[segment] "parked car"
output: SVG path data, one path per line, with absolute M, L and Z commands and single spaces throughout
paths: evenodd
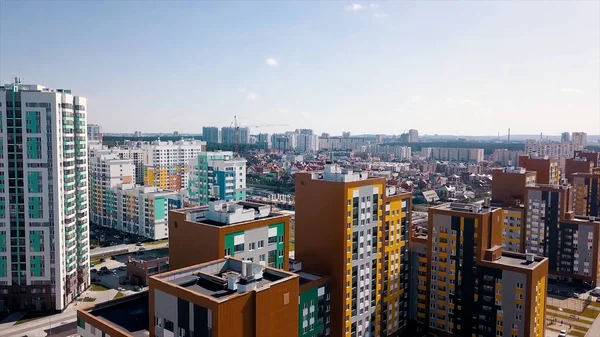
M 578 293 L 573 293 L 572 296 L 573 298 L 577 298 L 577 300 L 580 296 L 580 294 Z
M 142 246 L 144 245 L 140 242 L 138 242 L 137 241 L 136 246 Z
M 90 267 L 94 267 L 96 265 L 94 263 L 90 263 Z
M 558 337 L 567 337 L 567 331 L 565 330 L 561 330 L 559 333 Z
M 106 259 L 104 258 L 100 258 L 100 262 L 102 263 L 106 261 Z
M 141 291 L 141 287 L 137 286 L 135 286 L 134 285 L 133 290 L 137 292 Z
M 93 268 L 91 269 L 90 270 L 91 273 L 96 273 L 97 271 L 97 269 Z
M 104 266 L 99 269 L 102 271 L 106 271 L 109 269 L 105 266 Z

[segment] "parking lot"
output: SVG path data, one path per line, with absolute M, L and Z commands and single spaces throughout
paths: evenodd
M 89 271 L 92 279 L 92 283 L 99 284 L 110 289 L 115 289 L 122 292 L 127 295 L 137 291 L 143 290 L 143 288 L 133 286 L 126 280 L 127 276 L 126 265 L 126 256 L 122 256 L 115 259 L 106 258 L 104 261 L 97 264 Z

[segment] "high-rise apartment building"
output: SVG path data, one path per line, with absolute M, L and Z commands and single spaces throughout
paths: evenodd
M 409 321 L 415 325 L 415 332 L 421 333 L 427 329 L 428 325 L 427 306 L 429 294 L 428 285 L 428 250 L 427 237 L 428 235 L 426 230 L 419 229 L 417 230 L 411 230 L 409 253 L 410 257 L 410 267 L 409 292 L 410 296 L 409 307 Z
M 594 162 L 590 161 L 584 157 L 577 157 L 566 159 L 565 164 L 565 172 L 564 176 L 568 181 L 569 183 L 573 183 L 573 174 L 578 173 L 592 173 L 595 166 Z
M 323 136 L 328 134 L 323 134 L 319 139 L 319 149 L 326 150 L 352 150 L 352 151 L 360 149 L 361 147 L 369 144 L 368 138 L 354 137 L 350 137 L 350 133 L 348 133 L 348 137 L 335 137 Z
M 598 266 L 600 255 L 598 244 L 600 237 L 600 221 L 594 221 L 587 218 L 581 219 L 574 216 L 572 209 L 572 189 L 570 185 L 539 185 L 532 187 L 527 187 L 526 251 L 539 255 L 548 257 L 549 267 L 549 272 L 555 278 L 596 286 L 600 278 Z
M 577 151 L 583 151 L 585 147 L 587 144 L 587 134 L 584 132 L 573 132 L 571 136 L 573 144 L 574 150 Z
M 234 256 L 243 260 L 249 260 L 272 267 L 287 270 L 289 266 L 289 215 L 272 212 L 269 205 L 246 202 L 233 202 L 215 201 L 203 206 L 172 211 L 169 217 L 169 227 L 170 241 L 178 243 L 169 247 L 170 265 L 171 270 L 218 259 L 228 256 Z M 204 247 L 200 250 L 196 250 L 192 247 Z
M 208 143 L 216 143 L 220 144 L 222 142 L 222 138 L 221 131 L 218 127 L 204 127 L 203 126 L 202 131 L 203 140 Z
M 91 124 L 87 124 L 87 129 L 88 141 L 101 141 L 102 139 L 102 127 L 99 125 Z
M 103 155 L 117 155 L 120 159 L 131 160 L 134 167 L 134 182 L 139 185 L 144 185 L 144 166 L 146 155 L 144 150 L 139 147 L 143 143 L 139 142 L 132 142 L 123 144 L 122 146 L 109 148 L 103 145 L 101 141 L 88 141 L 88 148 L 89 160 L 91 161 L 93 157 Z
M 425 147 L 421 150 L 423 155 L 427 158 L 439 160 L 454 161 L 473 162 L 477 163 L 483 161 L 484 157 L 484 150 L 476 148 L 435 148 Z
M 523 168 L 508 167 L 506 168 L 492 170 L 492 196 L 491 201 L 494 206 L 501 206 L 503 222 L 502 227 L 502 246 L 504 251 L 520 252 L 524 252 L 525 242 L 525 211 L 524 204 L 526 201 L 526 186 L 535 186 L 536 182 L 536 172 L 531 171 L 527 171 Z
M 89 286 L 88 181 L 87 148 L 87 106 L 85 98 L 73 95 L 70 90 L 50 89 L 40 85 L 25 85 L 17 83 L 0 87 L 0 209 L 0 308 L 15 311 L 42 310 L 62 310 Z
M 411 216 L 411 193 L 398 193 L 393 189 L 386 189 L 384 178 L 368 178 L 366 174 L 343 170 L 336 165 L 326 164 L 324 173 L 297 173 L 295 179 L 296 184 L 295 255 L 310 270 L 330 278 L 331 286 L 331 336 L 388 336 L 402 331 L 406 327 L 408 315 L 408 234 Z
M 534 255 L 509 252 L 502 252 L 502 212 L 500 208 L 471 204 L 451 203 L 429 208 L 428 245 L 428 308 L 429 332 L 437 336 L 522 336 L 543 337 L 545 324 L 545 306 L 547 282 L 548 260 Z
M 298 134 L 285 134 L 275 134 L 271 135 L 271 145 L 274 150 L 283 152 L 295 150 L 297 146 Z
M 246 200 L 246 159 L 234 157 L 233 151 L 219 151 L 217 152 L 202 152 L 194 159 L 190 160 L 190 169 L 188 189 L 191 200 L 202 204 L 206 204 L 211 200 L 238 201 Z
M 169 190 L 178 191 L 183 188 L 187 188 L 188 184 L 189 167 L 188 164 L 190 160 L 197 157 L 199 153 L 205 151 L 206 142 L 194 140 L 182 140 L 174 142 L 167 142 L 158 140 L 147 144 L 143 144 L 141 147 L 145 153 L 145 162 L 144 185 L 149 186 L 155 186 Z
M 527 155 L 540 157 L 547 156 L 553 158 L 557 158 L 561 166 L 565 165 L 564 164 L 564 160 L 568 158 L 572 158 L 576 149 L 573 141 L 569 142 L 543 141 L 535 140 L 526 140 L 525 152 Z M 520 166 L 524 165 L 519 164 Z
M 317 135 L 300 133 L 295 135 L 296 139 L 296 150 L 303 152 L 315 152 L 319 150 L 319 138 Z
M 525 154 L 523 151 L 510 150 L 504 149 L 496 149 L 492 154 L 491 160 L 496 163 L 498 163 L 503 166 L 518 166 L 518 160 L 519 156 Z
M 374 144 L 365 146 L 365 152 L 369 153 L 374 156 L 393 156 L 394 159 L 405 160 L 410 160 L 412 155 L 411 148 L 407 146 L 395 145 L 383 145 Z
M 560 177 L 559 160 L 556 158 L 551 158 L 547 156 L 540 156 L 534 153 L 530 155 L 525 155 L 519 156 L 519 161 L 518 165 L 528 171 L 536 171 L 536 183 L 543 184 L 549 184 L 554 185 L 560 183 Z
M 419 141 L 419 137 L 418 130 L 414 129 L 410 129 L 408 132 L 408 142 L 411 143 L 418 143 Z
M 561 142 L 569 142 L 570 140 L 570 133 L 568 132 L 563 132 L 561 135 Z
M 572 175 L 573 191 L 574 189 L 573 198 L 573 208 L 575 216 L 581 216 L 588 217 L 590 216 L 600 218 L 600 172 L 595 173 L 576 173 Z
M 259 133 L 257 137 L 257 144 L 261 146 L 262 149 L 269 149 L 272 147 L 271 142 L 271 138 L 269 134 L 267 133 Z
M 594 167 L 596 167 L 600 166 L 600 153 L 598 152 L 597 152 L 576 151 L 575 152 L 575 157 L 584 158 L 593 163 Z
M 222 144 L 249 144 L 250 140 L 250 131 L 248 127 L 239 127 L 238 129 L 239 133 L 239 137 L 236 142 L 236 127 L 222 127 L 221 130 Z

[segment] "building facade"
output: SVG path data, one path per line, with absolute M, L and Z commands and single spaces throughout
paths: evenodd
M 182 140 L 174 142 L 166 142 L 157 140 L 141 146 L 145 153 L 144 185 L 149 186 L 156 186 L 163 189 L 177 191 L 188 186 L 189 168 L 188 164 L 190 160 L 197 157 L 199 153 L 205 151 L 206 143 L 202 141 L 192 140 Z
M 527 171 L 536 171 L 536 183 L 553 185 L 560 184 L 560 175 L 559 158 L 552 158 L 546 155 L 541 156 L 534 153 L 530 155 L 525 155 L 519 156 L 519 167 L 523 168 Z
M 203 140 L 208 143 L 215 143 L 219 144 L 222 143 L 222 139 L 221 130 L 217 127 L 204 127 L 203 126 L 202 131 Z
M 87 129 L 88 141 L 101 141 L 102 139 L 102 127 L 99 125 L 91 124 L 87 124 Z
M 572 175 L 573 189 L 573 208 L 575 216 L 590 217 L 588 216 L 597 217 L 600 221 L 600 200 L 599 196 L 600 192 L 600 173 L 576 173 Z
M 98 194 L 93 197 L 97 202 L 98 207 L 93 209 L 90 215 L 93 223 L 106 227 L 156 240 L 168 238 L 168 218 L 169 210 L 181 208 L 183 203 L 180 195 L 176 192 L 163 190 L 155 186 L 139 186 L 132 184 L 120 184 L 111 188 L 103 189 L 102 194 Z
M 203 206 L 172 211 L 169 217 L 169 225 L 170 241 L 178 243 L 170 246 L 170 264 L 172 270 L 229 256 L 252 261 L 280 269 L 289 270 L 289 215 L 269 211 L 271 206 L 249 202 L 233 202 L 215 201 Z M 190 249 L 201 245 L 203 250 L 194 250 L 192 255 Z
M 296 149 L 301 152 L 315 152 L 319 150 L 319 137 L 311 133 L 298 133 L 296 136 Z M 308 130 L 311 131 L 313 130 Z
M 573 146 L 575 151 L 583 151 L 585 147 L 587 144 L 587 134 L 584 132 L 572 132 L 571 139 L 572 137 Z
M 546 141 L 532 140 L 527 140 L 525 146 L 525 152 L 527 155 L 540 157 L 547 156 L 553 158 L 558 158 L 560 164 L 564 166 L 564 160 L 568 158 L 572 158 L 576 149 L 573 141 L 567 142 Z M 522 166 L 521 164 L 518 165 Z
M 484 150 L 475 148 L 441 148 L 423 147 L 421 151 L 423 156 L 429 159 L 449 161 L 475 162 L 477 163 L 483 161 L 484 157 Z
M 428 247 L 428 287 L 429 293 L 428 304 L 429 332 L 437 336 L 528 336 L 543 337 L 545 324 L 545 306 L 547 282 L 548 260 L 531 254 L 502 252 L 501 209 L 481 205 L 452 203 L 429 208 Z
M 403 331 L 406 327 L 408 316 L 408 231 L 410 227 L 410 193 L 397 193 L 393 190 L 386 191 L 385 178 L 368 178 L 363 174 L 341 169 L 337 165 L 326 164 L 324 173 L 296 173 L 296 228 L 295 232 L 296 256 L 309 270 L 330 277 L 331 287 L 331 336 L 388 336 Z
M 518 160 L 519 156 L 525 154 L 523 151 L 519 151 L 503 149 L 496 149 L 492 154 L 492 161 L 498 163 L 503 166 L 514 166 L 518 165 Z
M 428 328 L 427 303 L 429 291 L 427 287 L 428 283 L 428 256 L 427 233 L 419 231 L 411 231 L 410 246 L 409 255 L 410 253 L 410 276 L 409 287 L 410 298 L 409 305 L 409 320 L 415 327 L 415 332 L 423 332 Z
M 271 143 L 272 149 L 278 151 L 283 152 L 295 150 L 297 146 L 297 136 L 299 135 L 293 134 L 289 134 L 271 134 Z
M 229 151 L 220 151 L 218 152 L 202 152 L 194 159 L 190 160 L 190 173 L 189 177 L 188 190 L 191 201 L 206 205 L 210 200 L 238 201 L 246 201 L 246 159 L 234 156 L 233 152 Z
M 236 142 L 236 127 L 222 127 L 221 130 L 222 144 L 228 144 L 232 145 L 237 143 L 240 144 L 249 144 L 250 136 L 250 132 L 249 128 L 245 127 L 238 127 L 239 133 L 239 138 Z
M 51 89 L 38 85 L 24 85 L 17 83 L 0 87 L 0 209 L 0 309 L 8 309 L 12 311 L 48 310 L 62 310 L 89 286 L 88 177 L 87 150 L 87 106 L 85 98 L 73 95 L 70 90 Z

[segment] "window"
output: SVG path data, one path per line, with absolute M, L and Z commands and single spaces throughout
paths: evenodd
M 250 243 L 248 245 L 248 250 L 251 251 L 255 249 L 256 245 L 256 243 L 254 242 Z
M 258 240 L 258 248 L 261 249 L 259 248 L 264 248 L 264 240 L 260 240 L 259 242 Z
M 268 244 L 276 244 L 277 242 L 277 236 L 271 236 L 273 237 L 269 237 L 268 240 Z
M 239 252 L 243 252 L 244 250 L 244 244 L 239 244 L 234 246 L 234 251 L 235 253 Z
M 279 243 L 283 243 L 284 241 L 284 236 L 282 235 L 283 236 L 279 236 Z
M 265 261 L 265 254 L 261 254 L 259 257 L 259 261 Z

